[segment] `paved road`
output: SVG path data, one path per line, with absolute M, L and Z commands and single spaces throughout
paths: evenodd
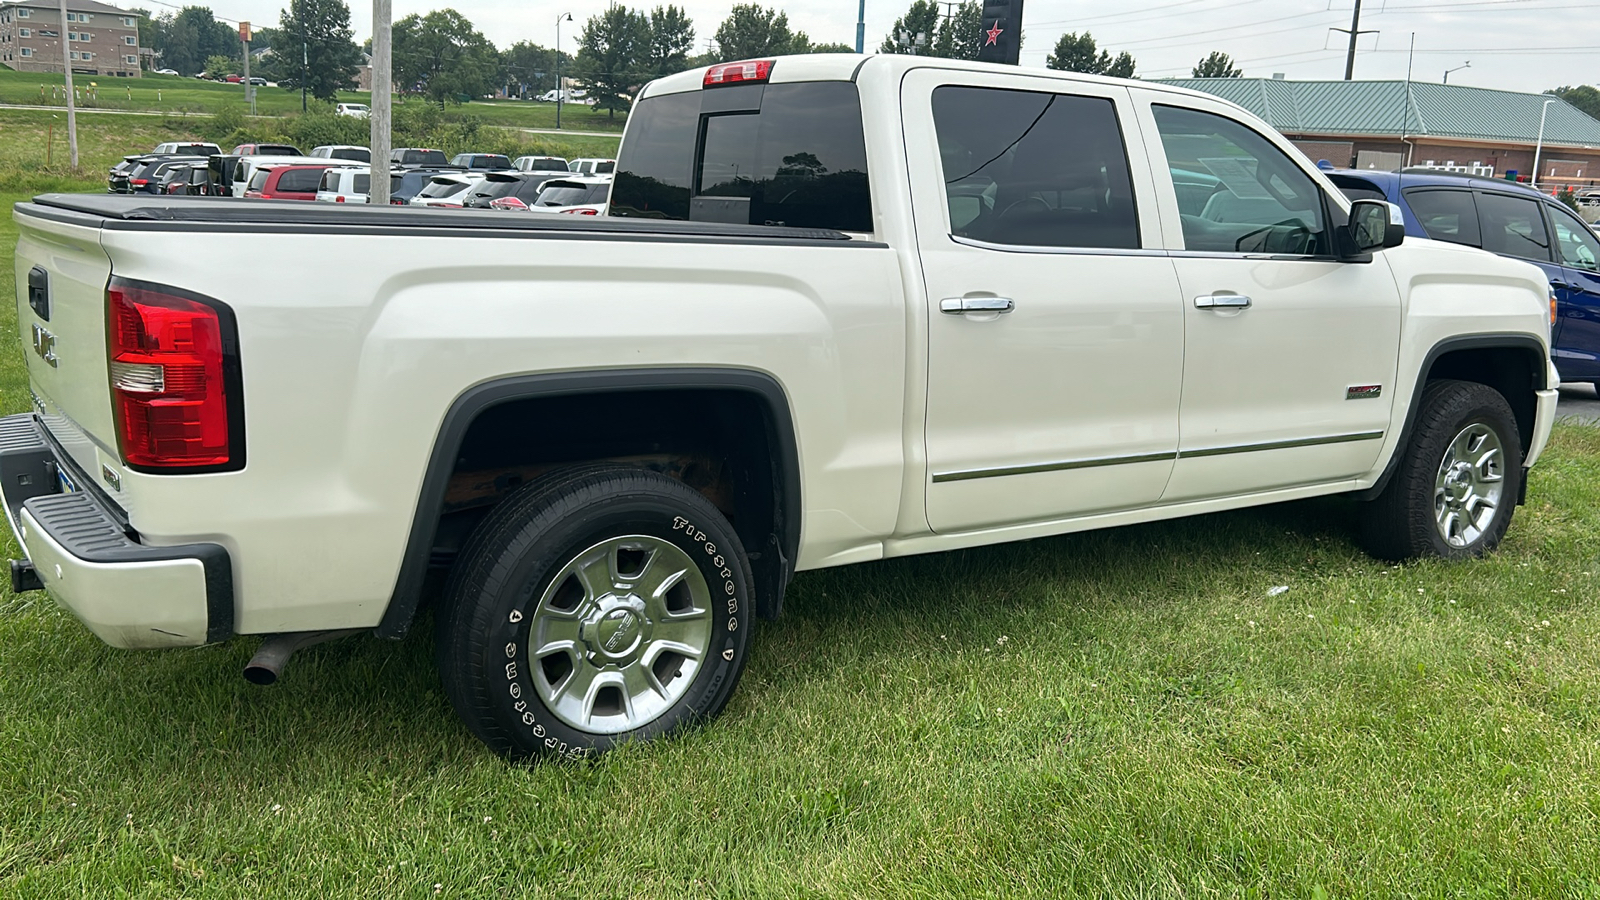
M 1594 385 L 1586 384 L 1575 384 L 1561 386 L 1556 418 L 1593 425 L 1600 425 L 1600 398 Z

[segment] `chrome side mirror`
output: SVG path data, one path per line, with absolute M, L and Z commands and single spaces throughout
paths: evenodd
M 1405 231 L 1401 209 L 1397 205 L 1379 200 L 1364 199 L 1355 201 L 1351 207 L 1348 227 L 1354 244 L 1358 251 L 1364 253 L 1376 251 L 1400 245 L 1404 241 Z

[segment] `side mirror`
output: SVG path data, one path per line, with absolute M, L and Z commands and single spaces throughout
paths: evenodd
M 1401 210 L 1397 205 L 1383 201 L 1365 199 L 1355 201 L 1351 207 L 1348 227 L 1354 244 L 1358 252 L 1367 253 L 1400 245 L 1404 241 L 1405 231 Z

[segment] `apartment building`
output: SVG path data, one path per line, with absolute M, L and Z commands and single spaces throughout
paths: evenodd
M 138 14 L 91 0 L 67 0 L 67 22 L 62 23 L 58 0 L 0 0 L 0 63 L 14 70 L 26 72 L 62 72 L 64 52 L 75 74 L 97 76 L 138 78 L 140 74 L 138 32 Z

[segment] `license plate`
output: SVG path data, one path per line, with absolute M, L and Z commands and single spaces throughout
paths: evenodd
M 62 493 L 73 493 L 78 491 L 78 487 L 64 468 L 57 467 L 57 476 L 58 484 Z

